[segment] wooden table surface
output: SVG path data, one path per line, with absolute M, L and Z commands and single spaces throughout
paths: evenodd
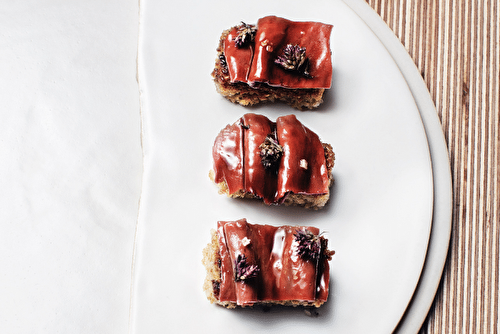
M 451 167 L 453 190 L 452 232 L 446 264 L 435 300 L 420 333 L 499 333 L 499 294 L 500 176 L 500 128 L 500 16 L 500 0 L 367 0 L 368 4 L 379 14 L 400 40 L 414 61 L 426 83 L 436 107 L 447 143 Z

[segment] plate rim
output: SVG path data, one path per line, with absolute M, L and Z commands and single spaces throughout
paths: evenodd
M 452 219 L 452 185 L 451 170 L 447 146 L 442 127 L 436 109 L 426 85 L 419 71 L 405 48 L 389 27 L 367 2 L 360 0 L 341 0 L 360 17 L 379 39 L 391 56 L 401 72 L 417 105 L 426 135 L 430 154 L 433 180 L 434 194 L 433 209 L 431 227 L 427 252 L 422 271 L 414 293 L 403 315 L 393 333 L 417 333 L 421 328 L 434 301 L 443 273 L 447 257 L 451 235 Z

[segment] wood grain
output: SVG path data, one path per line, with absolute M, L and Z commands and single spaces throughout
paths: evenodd
M 447 142 L 452 172 L 454 208 L 452 222 L 452 232 L 448 256 L 440 286 L 429 314 L 419 333 L 499 333 L 499 300 L 500 184 L 500 129 L 500 10 L 500 0 L 465 0 L 461 1 L 429 0 L 367 0 L 368 4 L 376 11 L 393 31 L 405 47 L 423 76 L 435 104 Z

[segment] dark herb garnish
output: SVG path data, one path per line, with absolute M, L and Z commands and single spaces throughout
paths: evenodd
M 262 164 L 267 171 L 272 171 L 277 172 L 279 165 L 280 160 L 283 154 L 283 148 L 278 142 L 276 133 L 275 131 L 267 135 L 263 143 L 259 146 L 260 150 L 259 154 L 260 154 Z
M 235 39 L 235 46 L 239 48 L 243 47 L 254 41 L 255 36 L 257 31 L 255 25 L 247 25 L 246 23 L 242 22 L 238 29 L 238 34 L 236 38 Z
M 318 317 L 319 315 L 318 311 L 313 307 L 308 307 L 310 308 L 305 308 L 304 311 L 305 314 L 310 317 Z
M 310 78 L 309 69 L 309 60 L 306 56 L 306 48 L 296 45 L 288 44 L 284 49 L 282 55 L 277 57 L 274 62 L 279 65 L 286 70 L 297 73 L 306 77 Z
M 313 233 L 306 229 L 297 229 L 294 234 L 295 240 L 298 244 L 297 248 L 297 252 L 300 257 L 305 260 L 315 261 L 319 258 L 321 247 L 321 242 L 319 236 L 314 235 Z
M 239 125 L 244 129 L 248 130 L 249 128 L 250 130 L 250 126 L 245 124 L 241 121 L 237 124 Z
M 235 281 L 242 281 L 247 280 L 253 278 L 257 276 L 260 270 L 257 265 L 252 265 L 248 263 L 247 264 L 247 259 L 245 255 L 239 254 L 236 259 L 235 262 Z

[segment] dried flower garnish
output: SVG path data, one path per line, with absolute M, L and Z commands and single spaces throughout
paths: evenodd
M 298 244 L 297 248 L 297 252 L 300 257 L 305 260 L 315 261 L 319 258 L 321 247 L 321 242 L 319 236 L 314 235 L 313 233 L 306 229 L 297 229 L 294 234 L 295 240 Z
M 238 34 L 236 38 L 235 39 L 235 46 L 239 48 L 243 47 L 254 41 L 255 36 L 257 31 L 255 25 L 247 25 L 246 23 L 242 22 L 238 29 Z
M 216 280 L 212 280 L 212 284 L 213 294 L 216 299 L 220 298 L 219 297 L 220 291 L 220 284 L 221 282 Z
M 224 53 L 222 53 L 219 55 L 219 59 L 222 71 L 224 74 L 228 74 L 228 67 L 226 59 Z
M 259 146 L 260 150 L 259 154 L 260 154 L 262 164 L 267 171 L 272 171 L 277 172 L 279 165 L 280 160 L 283 154 L 283 148 L 278 142 L 276 133 L 275 131 L 267 135 L 263 143 Z
M 309 60 L 306 56 L 306 48 L 296 45 L 288 44 L 284 49 L 282 55 L 277 57 L 274 62 L 279 65 L 286 70 L 298 73 L 306 77 L 311 77 L 309 73 Z
M 257 265 L 252 265 L 247 263 L 247 259 L 245 255 L 239 254 L 236 259 L 235 262 L 235 282 L 242 281 L 253 278 L 257 276 L 260 270 Z

